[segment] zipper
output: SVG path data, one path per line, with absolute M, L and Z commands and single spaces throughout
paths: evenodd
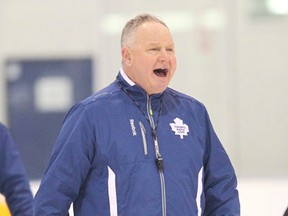
M 163 159 L 160 153 L 157 136 L 155 123 L 154 123 L 152 107 L 151 106 L 151 98 L 148 94 L 147 96 L 147 111 L 149 120 L 152 130 L 152 134 L 154 143 L 156 159 L 157 168 L 159 173 L 160 179 L 161 192 L 162 202 L 162 216 L 166 216 L 166 199 L 165 180 L 163 170 Z
M 160 153 L 157 139 L 157 135 L 156 131 L 158 124 L 160 114 L 162 110 L 162 98 L 161 98 L 159 110 L 158 117 L 156 124 L 154 123 L 152 107 L 151 106 L 151 97 L 147 94 L 147 104 L 146 110 L 147 108 L 148 118 L 145 113 L 145 112 L 133 98 L 128 92 L 121 84 L 117 79 L 118 83 L 123 92 L 125 92 L 127 95 L 134 103 L 139 109 L 149 122 L 152 129 L 152 134 L 154 143 L 156 159 L 156 163 L 160 178 L 161 191 L 162 201 L 162 216 L 166 216 L 166 199 L 165 182 L 163 169 L 164 169 L 163 159 Z M 147 156 L 147 146 L 145 132 L 146 131 L 144 127 L 142 123 L 139 122 L 141 130 L 144 148 L 144 154 L 146 153 Z M 141 127 L 141 123 L 142 125 L 143 127 Z
M 143 143 L 144 155 L 147 156 L 148 152 L 147 147 L 146 134 L 146 130 L 142 122 L 139 122 L 139 124 L 141 131 L 142 139 Z
M 159 170 L 160 180 L 161 187 L 162 201 L 162 215 L 165 216 L 166 216 L 166 197 L 165 182 L 163 170 Z

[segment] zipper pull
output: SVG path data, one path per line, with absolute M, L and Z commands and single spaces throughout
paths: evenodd
M 156 159 L 156 163 L 158 170 L 159 171 L 163 171 L 164 169 L 164 161 L 162 157 L 160 156 L 159 155 Z

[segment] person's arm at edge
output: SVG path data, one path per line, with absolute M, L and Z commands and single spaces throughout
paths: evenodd
M 14 141 L 10 133 L 6 127 L 0 124 L 1 151 L 1 160 L 0 164 L 4 167 L 1 167 L 1 191 L 4 195 L 10 211 L 13 216 L 31 216 L 33 211 L 33 197 L 32 193 L 30 189 L 29 180 L 21 158 L 20 154 Z

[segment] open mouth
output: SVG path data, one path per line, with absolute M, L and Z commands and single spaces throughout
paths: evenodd
M 168 73 L 168 69 L 166 68 L 157 68 L 159 69 L 155 69 L 153 70 L 154 74 L 158 76 L 159 77 L 166 77 L 167 73 Z

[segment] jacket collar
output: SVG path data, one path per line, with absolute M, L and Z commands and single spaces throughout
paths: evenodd
M 122 69 L 121 69 L 118 74 L 115 81 L 122 90 L 124 94 L 125 94 L 125 90 L 127 92 L 126 94 L 129 94 L 129 97 L 133 98 L 140 106 L 146 109 L 147 102 L 150 98 L 151 102 L 153 111 L 158 111 L 161 98 L 163 93 L 155 94 L 149 96 L 144 89 L 143 89 L 138 85 L 136 84 L 131 80 L 129 78 Z
M 123 78 L 129 85 L 134 86 L 135 84 L 126 74 L 123 69 L 122 67 L 120 70 L 120 73 Z

